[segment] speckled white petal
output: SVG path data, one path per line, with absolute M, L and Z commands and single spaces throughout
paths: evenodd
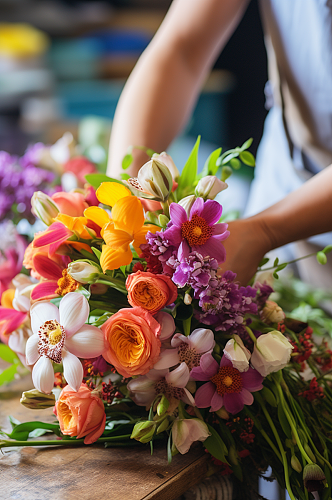
M 69 338 L 75 333 L 84 325 L 88 318 L 89 314 L 89 304 L 86 298 L 80 293 L 74 292 L 70 292 L 61 300 L 59 308 L 60 318 L 60 323 L 65 329 L 67 338 Z
M 34 334 L 37 334 L 39 329 L 46 321 L 51 320 L 55 320 L 59 322 L 59 311 L 57 307 L 53 304 L 47 301 L 41 301 L 32 305 L 30 310 L 31 318 L 31 327 Z

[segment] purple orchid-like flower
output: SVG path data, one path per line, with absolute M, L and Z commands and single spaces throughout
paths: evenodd
M 164 231 L 163 236 L 172 246 L 178 249 L 177 254 L 178 261 L 182 261 L 187 258 L 191 252 L 198 252 L 204 257 L 208 256 L 216 259 L 220 263 L 224 262 L 226 258 L 226 252 L 221 242 L 229 236 L 228 225 L 224 223 L 218 223 L 222 213 L 222 206 L 217 202 L 213 200 L 207 200 L 206 202 L 201 198 L 197 198 L 190 210 L 189 219 L 185 209 L 180 205 L 174 202 L 170 206 L 170 213 L 171 223 L 168 228 Z
M 196 392 L 195 397 L 195 403 L 198 408 L 205 408 L 210 407 L 211 412 L 218 411 L 223 405 L 229 413 L 235 414 L 241 411 L 245 405 L 251 405 L 254 399 L 251 393 L 261 390 L 263 378 L 258 371 L 250 367 L 247 372 L 241 372 L 235 368 L 230 360 L 223 356 L 219 365 L 210 353 L 206 353 L 201 358 L 199 367 L 193 368 L 190 375 L 195 380 L 208 382 L 200 387 Z

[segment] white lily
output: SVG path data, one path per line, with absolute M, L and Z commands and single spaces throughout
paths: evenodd
M 78 391 L 81 385 L 83 377 L 83 367 L 78 358 L 92 358 L 100 356 L 105 349 L 103 333 L 99 328 L 85 324 L 89 315 L 89 304 L 85 297 L 79 293 L 70 292 L 61 300 L 59 310 L 54 304 L 45 301 L 34 304 L 31 309 L 31 324 L 33 335 L 29 338 L 26 348 L 26 356 L 28 364 L 33 365 L 32 377 L 34 385 L 40 392 L 49 393 L 53 390 L 54 380 L 53 362 L 63 364 L 64 376 L 68 384 L 73 390 Z
M 181 419 L 177 418 L 174 422 L 172 429 L 172 436 L 174 445 L 181 454 L 187 453 L 192 443 L 196 441 L 204 441 L 211 435 L 205 422 L 197 418 L 185 419 Z

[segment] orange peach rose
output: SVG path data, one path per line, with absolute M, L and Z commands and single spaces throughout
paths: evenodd
M 129 275 L 126 281 L 126 287 L 128 291 L 128 301 L 133 307 L 138 306 L 148 311 L 152 315 L 175 301 L 177 297 L 177 287 L 168 276 L 160 274 L 155 274 L 148 272 L 137 271 L 137 272 Z
M 119 373 L 125 377 L 130 377 L 138 375 L 144 375 L 152 368 L 159 358 L 160 348 L 161 344 L 159 337 L 161 329 L 160 325 L 153 317 L 153 316 L 141 307 L 121 309 L 107 320 L 101 327 L 105 337 L 107 349 L 102 355 L 106 361 L 114 366 Z
M 72 217 L 78 217 L 83 216 L 83 212 L 90 205 L 86 202 L 82 193 L 74 192 L 57 192 L 52 195 L 52 199 L 56 204 L 58 206 L 61 213 L 68 215 Z
M 103 402 L 98 396 L 94 394 L 83 382 L 78 392 L 74 392 L 68 384 L 62 391 L 54 409 L 55 414 L 59 420 L 61 432 L 66 435 L 75 436 L 79 439 L 85 437 L 84 444 L 91 444 L 97 440 L 102 434 L 105 428 L 106 416 Z

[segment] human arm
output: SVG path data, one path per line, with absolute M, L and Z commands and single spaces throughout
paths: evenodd
M 245 285 L 255 273 L 259 263 L 266 253 L 285 244 L 308 238 L 315 235 L 324 233 L 332 230 L 332 164 L 321 172 L 313 177 L 296 190 L 274 205 L 252 217 L 234 221 L 229 224 L 230 236 L 224 243 L 227 255 L 226 261 L 222 266 L 223 271 L 230 269 L 236 273 L 240 282 Z
M 108 174 L 114 177 L 120 177 L 122 159 L 130 145 L 147 146 L 158 152 L 164 151 L 185 124 L 195 103 L 202 85 L 214 61 L 231 35 L 245 10 L 248 0 L 174 0 L 164 20 L 155 36 L 140 58 L 128 80 L 121 95 L 114 118 L 110 143 Z M 146 154 L 139 150 L 134 150 L 134 162 L 128 172 L 135 177 L 140 166 L 148 160 Z

